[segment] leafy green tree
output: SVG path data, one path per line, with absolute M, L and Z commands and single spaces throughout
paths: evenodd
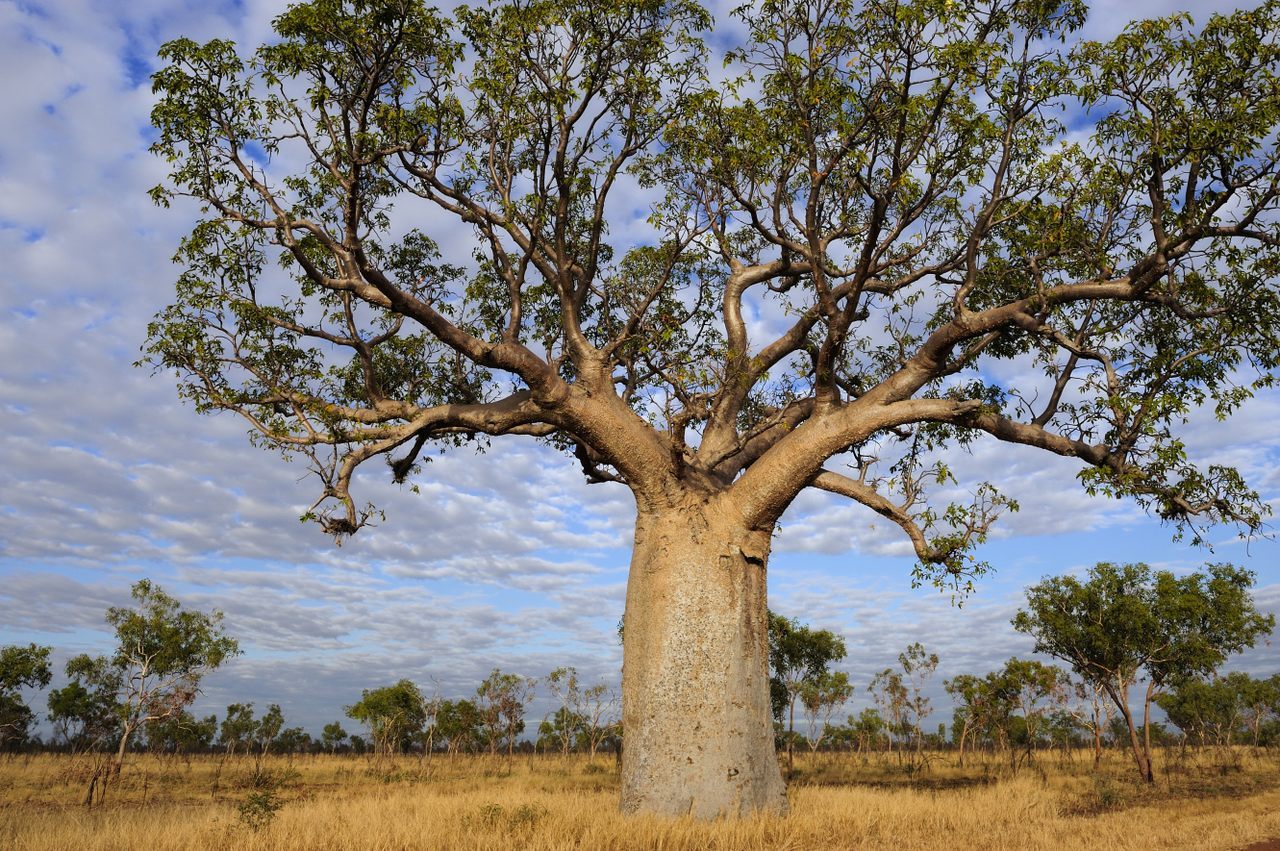
M 546 752 L 558 751 L 565 756 L 582 741 L 586 730 L 586 721 L 585 717 L 562 706 L 546 717 L 538 726 L 538 737 L 536 743 L 536 749 Z
M 460 752 L 473 750 L 478 747 L 483 737 L 480 711 L 475 702 L 470 700 L 462 699 L 454 701 L 446 700 L 441 703 L 436 715 L 436 726 L 439 734 L 445 741 L 449 753 L 452 758 Z
M 281 708 L 278 704 L 270 704 L 266 712 L 257 720 L 254 732 L 254 739 L 260 756 L 266 754 L 274 745 L 284 726 L 284 718 Z
M 1229 746 L 1236 735 L 1247 732 L 1255 747 L 1261 743 L 1263 725 L 1271 718 L 1280 717 L 1280 674 L 1264 679 L 1256 679 L 1243 672 L 1232 672 L 1209 680 L 1191 679 L 1180 682 L 1171 690 L 1157 697 L 1156 701 L 1172 723 L 1201 745 L 1210 744 Z
M 134 584 L 131 591 L 136 608 L 114 607 L 107 610 L 106 621 L 115 631 L 116 647 L 111 663 L 120 673 L 121 688 L 119 693 L 120 735 L 114 769 L 118 775 L 130 740 L 142 724 L 176 715 L 196 698 L 202 678 L 239 653 L 238 642 L 224 634 L 221 611 L 206 613 L 183 609 L 180 603 L 145 578 Z
M 1095 771 L 1101 766 L 1103 736 L 1110 721 L 1112 708 L 1106 696 L 1105 691 L 1097 681 L 1082 680 L 1077 682 L 1073 680 L 1070 685 L 1074 705 L 1064 710 L 1069 713 L 1079 726 L 1088 731 L 1092 739 L 1094 758 L 1093 762 Z
M 800 693 L 800 698 L 804 707 L 809 728 L 808 742 L 811 750 L 816 750 L 828 736 L 831 716 L 849 700 L 855 690 L 846 672 L 823 672 L 818 679 L 804 683 Z
M 322 731 L 322 735 L 321 742 L 323 747 L 331 753 L 335 753 L 343 744 L 347 739 L 348 735 L 339 722 L 335 721 L 325 725 Z
M 1004 713 L 1004 706 L 998 684 L 992 676 L 980 677 L 970 674 L 962 674 L 944 682 L 944 688 L 953 700 L 953 720 L 952 729 L 953 739 L 958 734 L 958 763 L 963 767 L 967 744 L 999 723 L 999 719 Z
M 412 744 L 415 736 L 422 728 L 426 719 L 423 696 L 417 686 L 406 678 L 393 685 L 363 691 L 361 700 L 345 709 L 347 716 L 364 724 L 369 730 L 376 755 L 383 756 L 398 753 Z
M 856 718 L 850 717 L 850 725 L 858 741 L 859 751 L 876 742 L 884 733 L 886 726 L 884 719 L 875 708 L 865 708 Z
M 219 742 L 230 756 L 238 750 L 250 751 L 257 727 L 252 703 L 234 703 L 228 705 L 220 729 Z
M 272 741 L 270 747 L 273 752 L 283 754 L 295 754 L 311 752 L 315 743 L 310 734 L 300 727 L 289 727 L 281 730 Z
M 1155 701 L 1168 717 L 1169 721 L 1200 746 L 1210 745 L 1229 746 L 1242 725 L 1242 709 L 1239 683 L 1228 679 L 1236 675 L 1210 680 L 1191 679 L 1180 683 L 1169 691 L 1156 697 Z
M 20 692 L 24 688 L 42 688 L 47 686 L 51 677 L 48 661 L 51 648 L 32 644 L 26 646 L 8 645 L 0 648 L 0 749 L 10 748 L 26 741 L 34 715 L 23 699 Z
M 48 700 L 48 716 L 54 728 L 56 738 L 75 752 L 99 749 L 108 742 L 118 741 L 120 730 L 120 708 L 118 700 L 122 685 L 122 672 L 106 657 L 91 657 L 86 654 L 80 654 L 68 660 L 64 668 L 69 681 L 63 688 L 51 691 Z
M 830 665 L 845 658 L 847 652 L 843 638 L 831 631 L 816 629 L 768 611 L 769 662 L 771 673 L 771 699 L 774 718 L 781 722 L 784 710 L 787 717 L 786 745 L 789 771 L 794 769 L 795 709 L 804 687 L 818 682 L 829 673 Z
M 517 738 L 524 729 L 524 712 L 536 683 L 535 679 L 512 674 L 505 674 L 496 668 L 476 689 L 476 703 L 485 739 L 491 754 L 505 748 L 508 758 L 512 756 Z
M 619 702 L 617 693 L 604 683 L 598 683 L 582 690 L 579 712 L 583 720 L 582 735 L 590 759 L 594 761 L 599 748 L 611 739 L 619 741 L 617 710 Z
M 899 655 L 899 669 L 886 668 L 874 677 L 868 689 L 888 719 L 890 733 L 911 737 L 917 759 L 923 744 L 922 722 L 931 712 L 931 700 L 924 694 L 926 682 L 936 669 L 939 662 L 938 655 L 927 652 L 920 642 L 915 642 Z
M 199 720 L 184 709 L 172 715 L 148 721 L 145 726 L 147 746 L 150 751 L 167 754 L 197 753 L 206 751 L 211 747 L 218 730 L 218 721 L 214 714 Z
M 1243 708 L 1244 721 L 1252 734 L 1254 747 L 1261 746 L 1263 725 L 1269 721 L 1280 721 L 1280 672 L 1266 679 L 1254 679 L 1245 675 L 1241 690 L 1241 701 Z
M 179 247 L 178 297 L 152 324 L 145 358 L 180 375 L 180 392 L 202 412 L 237 411 L 264 443 L 308 460 L 321 482 L 311 517 L 336 537 L 354 533 L 379 514 L 352 493 L 357 468 L 383 457 L 398 481 L 417 475 L 431 447 L 496 436 L 535 436 L 567 451 L 591 481 L 622 483 L 634 493 L 637 515 L 625 648 L 623 809 L 708 817 L 787 808 L 770 726 L 765 574 L 776 522 L 805 489 L 835 492 L 903 531 L 919 558 L 913 579 L 963 591 L 987 566 L 970 554 L 1013 503 L 988 482 L 969 483 L 973 498 L 950 504 L 936 492 L 953 478 L 946 454 L 977 439 L 1012 442 L 1081 461 L 1088 491 L 1131 498 L 1199 539 L 1210 521 L 1258 529 L 1267 509 L 1234 468 L 1195 464 L 1177 435 L 1191 409 L 1207 404 L 1226 417 L 1279 365 L 1277 125 L 1280 5 L 1212 17 L 1197 31 L 1185 15 L 1133 25 L 1108 44 L 1069 44 L 1087 14 L 1082 0 L 846 0 L 742 5 L 738 44 L 701 40 L 713 19 L 692 0 L 506 0 L 445 15 L 417 0 L 316 0 L 287 8 L 259 48 L 179 39 L 162 47 L 152 147 L 172 171 L 153 195 L 161 205 L 191 196 L 201 217 Z M 622 245 L 616 215 L 633 220 L 638 189 L 648 201 L 644 242 Z M 418 226 L 426 221 L 449 235 L 449 259 Z M 270 270 L 279 258 L 297 282 L 286 295 Z M 1098 123 L 1082 132 L 1063 123 L 1083 107 Z
M 576 710 L 582 699 L 576 669 L 570 666 L 555 669 L 546 676 L 545 681 L 554 698 L 560 705 L 551 721 L 544 720 L 539 726 L 539 746 L 553 742 L 563 755 L 567 755 L 582 729 L 586 720 Z
M 1150 741 L 1151 733 L 1150 710 L 1154 698 L 1182 681 L 1211 674 L 1230 655 L 1251 646 L 1275 627 L 1275 617 L 1259 613 L 1249 592 L 1255 578 L 1251 572 L 1226 564 L 1208 564 L 1205 571 L 1179 577 L 1169 571 L 1154 571 L 1145 564 L 1116 565 L 1102 562 L 1090 569 L 1084 582 L 1073 576 L 1050 577 L 1027 590 L 1028 607 L 1013 618 L 1014 627 L 1035 637 L 1035 650 L 1067 662 L 1078 676 L 1102 688 L 1117 708 L 1126 727 L 1137 770 L 1149 783 L 1154 781 Z M 1146 677 L 1141 742 L 1128 703 L 1130 690 L 1142 674 Z
M 999 694 L 998 702 L 1006 707 L 1006 724 L 1017 719 L 1020 735 L 1009 740 L 1021 739 L 1023 759 L 1031 759 L 1041 734 L 1046 732 L 1051 714 L 1069 701 L 1070 676 L 1062 669 L 1036 661 L 1015 658 L 1010 659 L 995 676 L 996 689 Z

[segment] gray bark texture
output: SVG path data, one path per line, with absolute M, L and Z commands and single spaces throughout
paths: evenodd
M 731 511 L 693 499 L 662 513 L 640 513 L 627 593 L 624 637 L 622 810 L 709 819 L 758 813 L 785 814 L 789 807 L 776 754 L 769 707 L 766 578 L 769 533 L 736 528 Z

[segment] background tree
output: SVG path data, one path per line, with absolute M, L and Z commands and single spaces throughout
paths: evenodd
M 325 725 L 322 731 L 322 737 L 321 739 L 323 747 L 331 753 L 335 753 L 343 744 L 347 739 L 348 735 L 339 722 L 335 721 Z
M 120 716 L 120 737 L 114 768 L 116 775 L 120 771 L 129 742 L 141 724 L 175 715 L 186 708 L 196 698 L 202 678 L 239 652 L 237 641 L 225 635 L 222 625 L 222 613 L 216 610 L 209 614 L 183 609 L 179 602 L 145 579 L 133 584 L 131 593 L 137 608 L 113 607 L 107 610 L 106 621 L 115 631 L 116 649 L 111 662 L 121 675 L 118 700 Z
M 551 722 L 543 721 L 539 728 L 539 739 L 543 736 L 545 726 L 548 738 L 555 741 L 557 747 L 564 756 L 568 754 L 584 724 L 584 719 L 577 709 L 582 700 L 576 669 L 571 666 L 558 668 L 546 676 L 545 681 L 554 698 L 560 705 Z
M 476 690 L 476 705 L 483 730 L 483 734 L 491 754 L 506 749 L 508 758 L 512 756 L 517 738 L 524 729 L 524 712 L 537 680 L 528 678 L 513 674 L 506 674 L 495 668 Z
M 1254 574 L 1227 564 L 1208 564 L 1205 572 L 1179 577 L 1168 571 L 1155 571 L 1145 564 L 1116 565 L 1102 562 L 1090 569 L 1084 582 L 1072 576 L 1048 578 L 1027 590 L 1028 607 L 1013 619 L 1014 628 L 1035 637 L 1035 650 L 1066 661 L 1077 675 L 1100 686 L 1115 705 L 1126 726 L 1137 769 L 1148 782 L 1152 782 L 1150 709 L 1153 699 L 1173 684 L 1212 673 L 1229 655 L 1250 646 L 1274 628 L 1275 616 L 1258 613 L 1250 594 Z M 1141 743 L 1128 703 L 1129 691 L 1141 674 L 1146 674 Z
M 850 716 L 849 725 L 857 741 L 857 746 L 860 753 L 873 744 L 883 735 L 886 726 L 884 720 L 876 709 L 866 707 L 856 718 Z
M 1261 745 L 1263 725 L 1269 721 L 1280 721 L 1280 672 L 1265 679 L 1254 679 L 1245 674 L 1240 690 L 1244 721 L 1252 734 L 1254 748 Z
M 910 694 L 901 673 L 889 667 L 874 676 L 868 688 L 885 722 L 885 727 L 888 738 L 888 747 L 892 751 L 895 738 L 903 735 L 911 728 L 909 710 Z
M 593 761 L 600 747 L 609 739 L 618 735 L 618 723 L 617 712 L 619 701 L 616 691 L 603 683 L 598 683 L 583 690 L 580 714 L 583 720 L 583 735 L 590 759 Z
M 220 729 L 219 742 L 230 756 L 238 750 L 247 751 L 251 748 L 257 725 L 254 715 L 252 703 L 235 703 L 228 705 Z
M 259 756 L 264 755 L 270 750 L 283 729 L 285 720 L 280 705 L 272 703 L 257 722 L 253 734 L 256 747 Z
M 445 16 L 415 0 L 316 0 L 285 10 L 266 44 L 242 54 L 228 41 L 170 41 L 155 79 L 154 150 L 172 169 L 155 200 L 194 199 L 200 218 L 180 247 L 177 298 L 152 324 L 145 358 L 179 374 L 180 392 L 202 411 L 236 411 L 263 443 L 308 460 L 322 482 L 309 516 L 340 538 L 379 515 L 351 493 L 356 468 L 384 457 L 395 480 L 412 477 L 431 448 L 480 436 L 537 436 L 573 455 L 590 481 L 627 485 L 638 508 L 625 636 L 623 808 L 703 817 L 787 808 L 769 720 L 765 570 L 777 521 L 800 493 L 811 487 L 846 497 L 904 531 L 919 558 L 913 579 L 963 591 L 987 566 L 969 554 L 1012 503 L 988 482 L 955 482 L 946 455 L 977 440 L 1007 441 L 1080 461 L 1087 491 L 1132 499 L 1199 541 L 1206 522 L 1258 528 L 1267 509 L 1234 468 L 1194 464 L 1176 431 L 1199 405 L 1227 417 L 1279 363 L 1280 163 L 1274 141 L 1280 110 L 1280 5 L 1213 17 L 1197 32 L 1186 16 L 1133 25 L 1110 43 L 1065 45 L 1086 18 L 1081 0 L 769 2 L 745 5 L 727 81 L 699 36 L 713 21 L 693 0 L 510 0 Z M 633 208 L 638 183 L 649 199 L 650 235 L 639 245 L 610 244 L 608 213 Z M 441 258 L 424 207 L 468 230 L 472 240 Z M 1069 134 L 1061 117 L 1084 109 L 1097 124 Z
M 1050 714 L 1067 703 L 1070 676 L 1062 669 L 1034 660 L 1023 660 L 1015 657 L 1010 659 L 996 675 L 997 687 L 1003 702 L 1009 709 L 1006 718 L 1010 720 L 1017 718 L 1024 759 L 1032 759 L 1039 737 L 1047 729 Z
M 899 654 L 899 670 L 886 668 L 874 677 L 869 687 L 889 722 L 891 732 L 909 737 L 914 744 L 915 755 L 918 760 L 923 743 L 922 722 L 931 712 L 931 700 L 924 694 L 925 684 L 936 668 L 939 662 L 937 655 L 928 653 L 920 642 L 914 642 L 903 652 Z
M 8 645 L 0 648 L 0 749 L 11 748 L 26 741 L 34 715 L 23 699 L 21 693 L 23 688 L 43 688 L 48 685 L 51 677 L 48 661 L 51 648 L 32 644 L 26 646 Z
M 1182 731 L 1185 737 L 1200 746 L 1213 745 L 1224 747 L 1230 746 L 1234 735 L 1239 732 L 1242 720 L 1239 684 L 1222 677 L 1209 680 L 1189 679 L 1155 698 L 1157 705 L 1164 711 L 1170 722 Z
M 416 733 L 421 730 L 426 719 L 423 696 L 417 686 L 406 678 L 393 685 L 380 688 L 363 690 L 361 700 L 345 709 L 347 716 L 364 724 L 369 730 L 376 754 L 380 757 L 398 753 L 411 744 Z
M 1067 710 L 1078 723 L 1090 733 L 1093 746 L 1093 764 L 1095 771 L 1100 767 L 1102 756 L 1102 742 L 1104 733 L 1111 719 L 1112 708 L 1101 685 L 1097 681 L 1084 680 L 1072 682 L 1070 686 L 1075 704 Z
M 847 652 L 843 638 L 828 630 L 813 629 L 792 619 L 768 612 L 769 663 L 771 671 L 771 701 L 774 717 L 780 722 L 782 718 L 782 710 L 786 711 L 786 746 L 789 772 L 794 770 L 795 710 L 803 689 L 808 685 L 815 684 L 828 674 L 830 665 L 845 658 Z
M 944 682 L 944 688 L 953 700 L 953 717 L 952 734 L 958 746 L 958 764 L 963 767 L 967 744 L 977 735 L 992 726 L 993 720 L 999 713 L 1000 696 L 996 685 L 990 677 L 984 678 L 969 674 L 961 674 Z
M 107 658 L 80 654 L 68 660 L 64 668 L 69 681 L 63 688 L 51 691 L 48 700 L 48 715 L 58 740 L 75 752 L 100 749 L 107 741 L 118 741 L 120 733 L 120 710 L 118 699 L 122 685 L 122 672 Z
M 442 701 L 436 716 L 436 724 L 439 735 L 444 739 L 451 758 L 460 752 L 472 750 L 477 747 L 482 739 L 480 712 L 474 701 L 463 699 L 454 701 L 448 700 Z
M 301 727 L 295 726 L 282 729 L 273 740 L 270 746 L 272 752 L 282 754 L 299 754 L 313 752 L 315 744 L 310 734 Z
M 201 719 L 194 717 L 185 709 L 163 718 L 153 719 L 144 724 L 148 751 L 156 753 L 173 755 L 204 752 L 210 748 L 218 732 L 218 722 L 215 714 Z
M 1208 680 L 1196 679 L 1183 680 L 1170 690 L 1156 697 L 1156 701 L 1172 723 L 1200 745 L 1230 746 L 1235 735 L 1247 735 L 1255 747 L 1261 744 L 1263 726 L 1268 720 L 1280 716 L 1280 674 L 1264 679 L 1256 679 L 1243 672 L 1232 672 L 1222 676 L 1215 676 Z
M 816 750 L 828 735 L 831 716 L 844 705 L 853 694 L 854 689 L 846 672 L 826 672 L 815 681 L 805 683 L 801 690 L 800 697 L 804 707 L 809 728 L 808 742 L 811 750 Z
M 585 731 L 585 719 L 580 715 L 562 706 L 546 717 L 538 726 L 538 737 L 535 745 L 536 749 L 546 752 L 559 752 L 566 756 L 581 740 Z

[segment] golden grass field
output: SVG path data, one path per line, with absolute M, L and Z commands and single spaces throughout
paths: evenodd
M 1236 849 L 1280 836 L 1280 753 L 1237 751 L 1228 758 L 1212 753 L 1169 764 L 1153 789 L 1134 782 L 1122 754 L 1112 754 L 1098 775 L 1084 754 L 1070 761 L 1046 756 L 1015 776 L 996 760 L 960 769 L 943 756 L 913 779 L 887 759 L 821 754 L 798 759 L 790 816 L 709 823 L 621 817 L 617 812 L 618 776 L 611 758 L 516 757 L 511 764 L 483 757 L 401 757 L 393 761 L 341 756 L 268 757 L 258 766 L 252 758 L 131 756 L 100 807 L 81 806 L 90 765 L 87 759 L 56 755 L 0 756 L 0 849 L 297 849 L 661 849 L 667 851 L 763 849 L 1011 849 Z

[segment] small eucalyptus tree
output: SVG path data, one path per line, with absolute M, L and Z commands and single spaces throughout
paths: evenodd
M 227 706 L 225 714 L 220 726 L 219 742 L 229 756 L 235 754 L 238 749 L 247 753 L 251 748 L 257 726 L 252 703 L 234 703 Z
M 221 612 L 204 613 L 182 608 L 181 604 L 145 578 L 134 584 L 130 592 L 137 607 L 111 607 L 106 614 L 107 623 L 115 629 L 116 648 L 110 662 L 120 674 L 117 703 L 120 722 L 118 747 L 113 769 L 119 774 L 130 741 L 143 724 L 177 715 L 195 700 L 204 677 L 240 652 L 236 641 L 224 634 Z
M 1123 720 L 1137 768 L 1144 779 L 1153 783 L 1150 709 L 1155 698 L 1187 680 L 1211 675 L 1228 656 L 1251 646 L 1275 627 L 1275 616 L 1259 612 L 1250 593 L 1255 575 L 1228 564 L 1209 564 L 1205 571 L 1178 576 L 1170 571 L 1153 571 L 1145 564 L 1116 565 L 1101 562 L 1090 569 L 1084 582 L 1073 576 L 1050 577 L 1027 590 L 1027 609 L 1019 611 L 1013 620 L 1014 628 L 1035 637 L 1035 651 L 1062 659 L 1082 678 L 1104 690 Z M 1129 702 L 1129 691 L 1145 677 L 1141 741 Z
M 22 698 L 21 693 L 22 688 L 43 688 L 49 684 L 52 675 L 47 661 L 52 648 L 33 644 L 27 646 L 11 645 L 0 647 L 0 750 L 26 741 L 31 723 L 35 716 Z
M 796 705 L 805 689 L 815 684 L 830 674 L 830 665 L 843 659 L 847 652 L 844 639 L 832 631 L 816 629 L 768 611 L 768 636 L 769 662 L 772 675 L 770 682 L 772 708 L 776 719 L 782 720 L 782 713 L 786 712 L 786 748 L 789 771 L 794 769 L 795 719 Z
M 347 716 L 364 724 L 368 728 L 374 745 L 375 753 L 379 758 L 399 753 L 410 744 L 422 730 L 427 719 L 424 699 L 419 687 L 410 680 L 402 679 L 395 684 L 379 688 L 362 690 L 361 699 L 344 710 Z
M 828 671 L 814 681 L 805 684 L 800 693 L 809 729 L 807 739 L 811 750 L 817 750 L 830 733 L 832 716 L 850 699 L 854 692 L 854 687 L 850 682 L 847 673 Z
M 583 726 L 584 719 L 579 710 L 582 699 L 576 668 L 569 666 L 555 669 L 543 679 L 559 706 L 552 721 L 544 720 L 539 729 L 541 735 L 544 731 L 556 744 L 563 755 L 568 755 L 574 745 Z
M 323 729 L 321 738 L 322 746 L 332 754 L 348 740 L 348 734 L 338 721 L 334 721 L 325 725 Z
M 496 753 L 501 749 L 505 749 L 509 760 L 513 754 L 517 737 L 525 730 L 524 713 L 537 681 L 515 674 L 503 673 L 496 667 L 476 689 L 476 705 L 490 753 Z
M 120 722 L 118 698 L 121 688 L 121 673 L 106 656 L 92 657 L 86 654 L 80 654 L 66 661 L 65 671 L 69 681 L 63 688 L 51 690 L 48 699 L 48 717 L 53 726 L 57 739 L 74 753 L 99 749 L 109 742 L 118 741 Z
M 1280 4 L 1213 17 L 1197 32 L 1185 15 L 1135 24 L 1109 44 L 1072 43 L 1087 14 L 1082 0 L 767 0 L 739 8 L 741 43 L 716 56 L 700 36 L 714 21 L 694 0 L 506 0 L 445 15 L 417 0 L 312 0 L 282 12 L 267 43 L 243 52 L 226 40 L 168 42 L 155 83 L 155 151 L 172 167 L 155 200 L 196 199 L 200 219 L 180 246 L 177 298 L 152 324 L 145 358 L 180 375 L 180 392 L 202 412 L 236 411 L 264 443 L 308 460 L 322 483 L 309 515 L 337 538 L 355 533 L 377 513 L 352 495 L 355 470 L 382 457 L 397 481 L 414 476 L 430 447 L 486 436 L 538 437 L 572 455 L 590 481 L 626 485 L 637 508 L 624 652 L 622 808 L 705 818 L 787 808 L 769 716 L 765 571 L 778 518 L 806 488 L 839 494 L 904 531 L 918 558 L 914 580 L 964 589 L 986 566 L 970 554 L 1012 502 L 988 482 L 955 488 L 943 454 L 982 439 L 1008 442 L 1081 461 L 1088 491 L 1131 498 L 1181 529 L 1223 520 L 1256 530 L 1266 508 L 1233 468 L 1193 465 L 1176 431 L 1197 405 L 1228 416 L 1277 365 L 1280 163 L 1274 142 L 1280 111 Z M 647 235 L 632 244 L 610 235 L 647 216 Z M 450 257 L 434 241 L 449 225 Z

